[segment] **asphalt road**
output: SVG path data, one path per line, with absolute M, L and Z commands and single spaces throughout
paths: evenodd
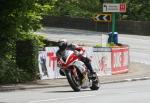
M 102 38 L 102 34 L 106 34 L 106 33 L 90 31 L 82 30 L 73 29 L 57 28 L 52 28 L 46 27 L 44 28 L 38 32 L 36 33 L 40 34 L 44 34 L 48 39 L 55 41 L 57 41 L 62 38 L 65 38 L 69 40 L 69 42 L 81 44 L 92 46 L 94 46 L 99 43 L 101 43 Z M 130 58 L 131 62 L 136 62 L 140 63 L 149 64 L 150 66 L 150 46 L 149 48 L 150 42 L 150 36 L 143 36 L 135 35 L 119 34 L 118 37 L 119 37 L 118 39 L 119 43 L 126 44 L 130 46 Z
M 121 83 L 103 84 L 99 90 L 97 91 L 92 91 L 88 89 L 80 91 L 81 92 L 73 92 L 71 88 L 69 87 L 61 87 L 45 89 L 40 89 L 26 90 L 10 91 L 4 92 L 0 92 L 0 103 L 149 103 L 150 97 L 150 80 L 142 80 L 144 81 L 125 82 Z

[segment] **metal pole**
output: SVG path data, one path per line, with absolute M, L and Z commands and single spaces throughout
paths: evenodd
M 115 31 L 115 21 L 116 23 L 115 18 L 116 18 L 115 13 L 112 13 L 112 31 L 111 42 L 114 44 L 113 36 Z M 116 3 L 116 0 L 112 0 L 113 3 Z

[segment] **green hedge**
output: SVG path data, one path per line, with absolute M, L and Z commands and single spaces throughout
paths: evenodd
M 50 41 L 41 36 L 33 35 L 26 35 L 21 39 L 17 40 L 14 47 L 17 48 L 14 51 L 14 55 L 8 55 L 6 59 L 6 56 L 5 58 L 0 56 L 0 84 L 20 83 L 31 81 L 35 80 L 39 78 L 38 57 L 38 53 L 39 49 L 44 47 L 44 45 L 47 46 L 55 46 L 56 44 L 56 42 Z
M 22 73 L 23 74 L 22 76 L 22 80 L 20 81 L 28 81 L 35 80 L 37 76 L 38 68 L 38 44 L 36 40 L 30 39 L 26 39 L 28 40 L 20 40 L 16 42 L 16 63 L 19 69 Z
M 10 60 L 5 58 L 1 58 L 0 63 L 0 84 L 1 84 L 16 83 L 20 81 L 19 79 L 20 77 L 20 73 L 14 62 Z

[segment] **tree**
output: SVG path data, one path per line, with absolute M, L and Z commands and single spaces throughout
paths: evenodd
M 113 1 L 111 0 L 58 0 L 53 9 L 53 13 L 52 11 L 51 15 L 62 16 L 79 17 L 89 18 L 96 13 L 102 12 L 102 4 L 107 2 L 111 3 Z M 145 21 L 150 20 L 150 11 L 149 13 L 150 7 L 150 0 L 116 0 L 116 3 L 126 3 L 127 7 L 127 12 L 125 13 L 117 13 L 118 16 L 119 14 L 119 19 L 126 20 L 147 20 Z
M 13 74 L 15 71 L 15 74 L 17 70 L 15 66 L 15 45 L 17 40 L 20 39 L 24 38 L 24 36 L 28 35 L 28 36 L 33 32 L 35 31 L 41 27 L 41 22 L 42 16 L 46 15 L 51 9 L 56 0 L 0 0 L 0 69 L 0 82 L 3 77 L 2 74 L 5 76 L 7 72 L 6 70 L 10 71 L 9 72 L 8 74 Z M 10 78 L 10 76 L 6 76 L 9 78 Z
M 7 57 L 9 53 L 10 54 L 12 53 L 10 52 L 13 47 L 14 42 L 19 38 L 20 38 L 25 34 L 31 34 L 29 33 L 35 31 L 41 27 L 41 25 L 40 21 L 42 18 L 42 16 L 46 14 L 52 7 L 53 6 L 49 6 L 55 3 L 53 2 L 57 0 L 0 0 L 0 53 L 1 53 L 0 57 Z
M 148 0 L 121 0 L 127 4 L 127 12 L 124 14 L 122 14 L 122 19 L 129 20 L 142 21 L 146 21 L 150 20 L 150 11 L 149 13 L 150 7 L 150 1 Z
M 100 0 L 58 0 L 56 3 L 54 8 L 53 9 L 53 13 L 52 11 L 51 15 L 60 16 L 64 16 L 79 17 L 83 17 L 87 18 L 91 17 L 94 13 L 99 12 L 102 10 L 101 5 L 100 7 L 101 3 Z

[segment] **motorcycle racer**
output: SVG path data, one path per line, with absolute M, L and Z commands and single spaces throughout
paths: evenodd
M 61 39 L 57 42 L 57 46 L 58 44 L 59 49 L 56 53 L 56 55 L 58 59 L 59 60 L 62 55 L 62 53 L 66 50 L 73 50 L 77 57 L 78 56 L 79 57 L 81 61 L 85 64 L 87 68 L 90 72 L 90 76 L 88 76 L 92 79 L 95 79 L 95 73 L 91 65 L 91 61 L 88 57 L 84 55 L 85 49 L 83 47 L 79 46 L 76 44 L 69 44 L 66 39 Z M 59 71 L 62 76 L 64 76 L 65 75 L 63 71 L 63 69 L 59 69 L 61 70 Z

